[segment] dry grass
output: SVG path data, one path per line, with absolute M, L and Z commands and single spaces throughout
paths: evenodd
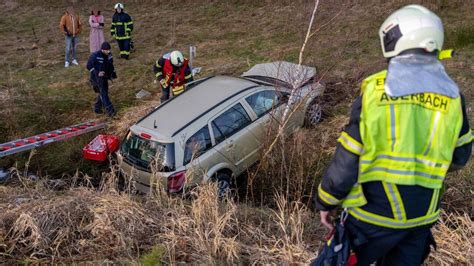
M 309 261 L 313 255 L 312 248 L 315 243 L 307 243 L 303 234 L 318 234 L 318 229 L 311 225 L 316 217 L 300 203 L 290 203 L 282 196 L 277 197 L 278 207 L 275 211 L 264 208 L 251 208 L 234 202 L 230 199 L 222 201 L 217 195 L 215 185 L 200 187 L 195 192 L 195 200 L 189 202 L 180 198 L 171 198 L 156 194 L 145 198 L 115 191 L 113 180 L 108 180 L 100 191 L 88 187 L 75 187 L 64 191 L 58 192 L 41 187 L 35 189 L 36 194 L 32 195 L 28 189 L 1 187 L 2 197 L 0 201 L 3 211 L 0 216 L 0 238 L 3 242 L 0 246 L 0 258 L 3 263 L 20 262 L 47 262 L 100 261 L 106 259 L 116 261 L 136 261 L 142 252 L 150 249 L 154 246 L 164 247 L 165 251 L 159 260 L 166 263 L 189 262 L 208 264 L 227 264 L 246 261 L 257 264 L 275 264 L 304 263 Z
M 24 187 L 0 187 L 0 263 L 37 262 L 63 263 L 85 261 L 136 262 L 151 250 L 158 250 L 158 255 L 153 258 L 152 263 L 169 263 L 190 262 L 198 264 L 291 264 L 308 263 L 314 256 L 321 243 L 320 239 L 326 231 L 317 225 L 318 217 L 300 201 L 290 201 L 285 193 L 274 193 L 274 208 L 254 207 L 228 199 L 220 200 L 214 183 L 193 190 L 193 200 L 167 196 L 160 190 L 146 197 L 115 191 L 115 174 L 104 175 L 104 181 L 98 190 L 90 186 L 74 186 L 62 191 L 51 190 L 44 185 L 47 180 L 31 183 L 23 182 Z M 469 264 L 472 260 L 473 223 L 467 213 L 444 214 L 433 230 L 438 246 L 427 261 L 427 265 L 450 265 Z
M 474 262 L 473 252 L 474 236 L 474 224 L 467 213 L 450 213 L 442 212 L 440 220 L 433 230 L 433 234 L 437 245 L 437 250 L 431 253 L 428 263 L 442 265 L 472 265 Z

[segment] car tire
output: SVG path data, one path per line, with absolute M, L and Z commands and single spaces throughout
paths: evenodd
M 323 119 L 324 114 L 323 109 L 318 99 L 314 99 L 309 105 L 306 111 L 305 115 L 305 119 L 304 123 L 305 127 L 313 127 L 320 123 Z
M 219 198 L 224 198 L 225 196 L 230 194 L 232 189 L 232 183 L 231 176 L 229 173 L 225 172 L 220 172 L 216 174 L 215 180 L 217 183 L 217 185 L 218 191 L 217 191 Z

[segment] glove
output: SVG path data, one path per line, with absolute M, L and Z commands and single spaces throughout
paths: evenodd
M 104 27 L 104 23 L 99 23 L 99 26 Z
M 111 78 L 113 79 L 117 79 L 117 76 L 115 70 L 113 73 L 112 71 Z
M 98 73 L 98 77 L 104 77 L 105 76 L 105 72 L 104 71 L 101 71 Z

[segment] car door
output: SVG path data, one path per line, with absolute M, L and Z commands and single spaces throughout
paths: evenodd
M 235 165 L 237 174 L 240 174 L 258 160 L 259 155 L 258 153 L 260 144 L 255 135 L 247 128 L 252 122 L 251 116 L 247 112 L 243 106 L 242 103 L 238 102 L 215 117 L 210 122 L 213 138 L 215 142 L 214 149 L 227 158 Z

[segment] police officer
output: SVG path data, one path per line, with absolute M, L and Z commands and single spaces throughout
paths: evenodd
M 101 50 L 96 52 L 92 53 L 87 63 L 87 68 L 90 72 L 90 81 L 92 86 L 94 90 L 97 94 L 96 101 L 94 107 L 94 112 L 98 114 L 102 113 L 102 108 L 105 108 L 107 114 L 111 117 L 115 115 L 115 110 L 109 98 L 108 93 L 108 80 L 116 79 L 117 77 L 114 67 L 110 44 L 108 42 L 104 42 L 101 46 Z
M 130 54 L 131 42 L 131 34 L 133 30 L 133 22 L 131 18 L 128 14 L 124 12 L 124 4 L 118 3 L 114 6 L 115 12 L 112 19 L 111 31 L 111 35 L 116 39 L 119 46 L 121 58 L 128 59 Z
M 421 265 L 429 252 L 429 245 L 434 243 L 430 229 L 439 217 L 443 181 L 448 171 L 460 169 L 466 164 L 471 154 L 472 144 L 472 134 L 469 126 L 464 99 L 457 86 L 447 74 L 438 57 L 443 45 L 444 33 L 442 22 L 436 14 L 419 5 L 409 5 L 398 10 L 388 17 L 379 30 L 379 34 L 384 56 L 389 59 L 388 69 L 370 76 L 361 83 L 361 95 L 354 101 L 349 122 L 339 139 L 334 157 L 327 170 L 319 187 L 315 201 L 316 208 L 320 210 L 322 224 L 332 230 L 331 215 L 337 206 L 342 205 L 348 214 L 346 227 L 353 241 L 353 248 L 358 258 L 358 265 L 368 265 L 376 261 L 382 265 Z
M 161 103 L 167 100 L 170 98 L 170 88 L 172 96 L 176 96 L 185 91 L 184 85 L 189 82 L 193 80 L 192 70 L 190 68 L 188 59 L 184 58 L 180 51 L 174 51 L 164 55 L 156 61 L 155 65 L 153 66 L 153 70 L 156 78 L 160 85 L 162 89 Z

